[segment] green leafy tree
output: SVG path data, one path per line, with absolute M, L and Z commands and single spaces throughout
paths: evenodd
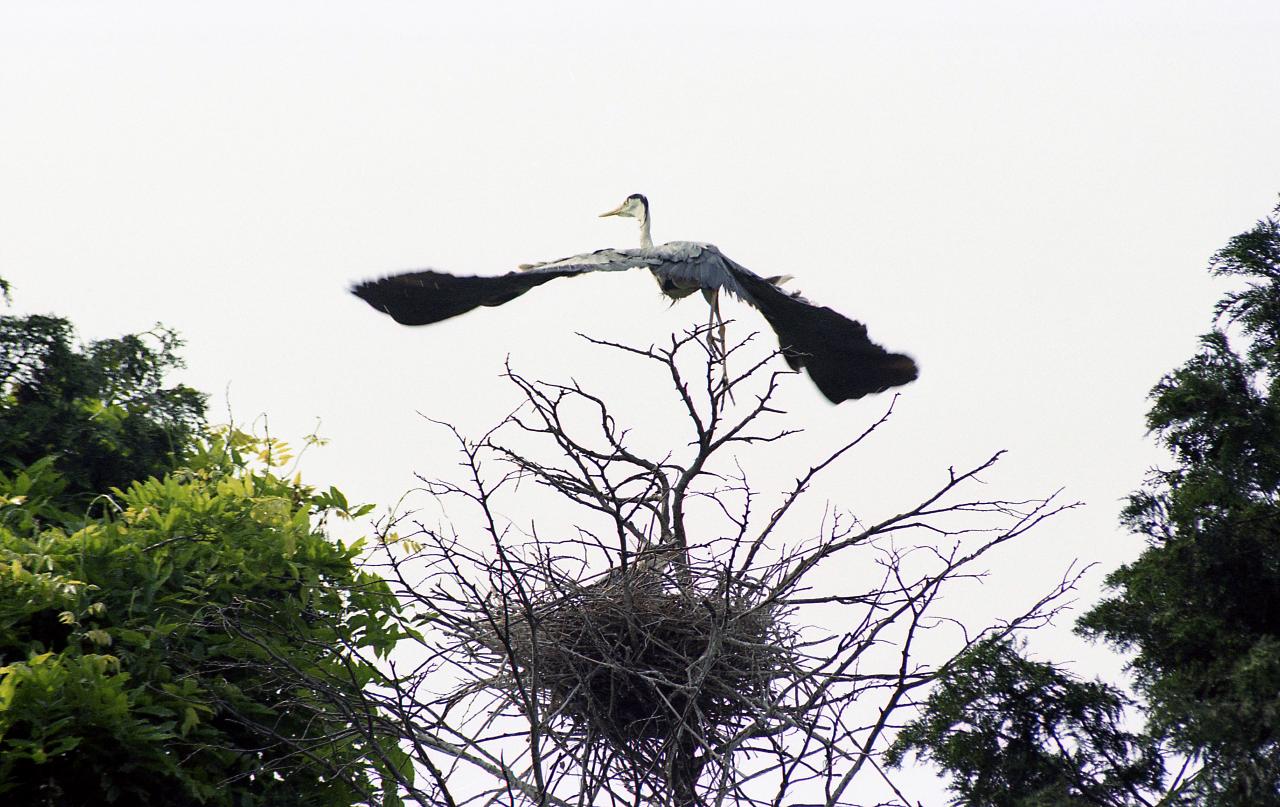
M 1202 337 L 1199 353 L 1162 379 L 1152 391 L 1147 425 L 1173 456 L 1174 468 L 1154 472 L 1125 508 L 1122 521 L 1148 544 L 1137 560 L 1113 572 L 1106 581 L 1113 593 L 1079 620 L 1078 631 L 1131 653 L 1132 686 L 1146 702 L 1143 734 L 1124 733 L 1123 697 L 1111 686 L 1074 680 L 1052 666 L 1028 661 L 1011 645 L 977 648 L 942 675 L 920 718 L 901 733 L 892 757 L 897 763 L 912 750 L 938 763 L 951 777 L 958 803 L 979 805 L 1188 804 L 1227 807 L 1280 805 L 1280 220 L 1274 215 L 1237 237 L 1211 259 L 1211 273 L 1243 282 L 1216 305 L 1214 330 Z M 1178 764 L 1161 773 L 1155 763 L 1162 757 Z
M 306 805 L 400 804 L 400 792 L 413 792 L 413 769 L 393 738 L 383 732 L 372 697 L 389 650 L 405 635 L 397 601 L 381 578 L 361 570 L 361 544 L 343 545 L 326 534 L 329 518 L 363 516 L 372 506 L 351 507 L 337 488 L 319 492 L 281 470 L 291 460 L 283 443 L 203 427 L 204 397 L 187 387 L 165 383 L 166 372 L 179 365 L 177 337 L 165 329 L 75 347 L 70 324 L 54 316 L 0 317 L 0 803 L 41 805 Z
M 1200 353 L 1161 381 L 1154 390 L 1147 424 L 1174 456 L 1175 468 L 1154 473 L 1146 486 L 1132 496 L 1123 516 L 1127 526 L 1148 540 L 1148 549 L 1134 562 L 1112 573 L 1107 583 L 1118 593 L 1096 607 L 1080 621 L 1082 631 L 1136 653 L 1131 665 L 1138 689 L 1149 703 L 1152 732 L 1168 738 L 1175 749 L 1200 761 L 1203 767 L 1190 789 L 1208 805 L 1280 805 L 1280 222 L 1273 216 L 1235 239 L 1212 259 L 1213 274 L 1246 281 L 1218 304 L 1216 329 L 1202 337 Z
M 19 468 L 50 456 L 64 483 L 58 502 L 67 510 L 83 509 L 91 498 L 114 487 L 125 487 L 133 481 L 161 475 L 178 465 L 204 420 L 205 396 L 183 385 L 165 385 L 165 373 L 182 365 L 177 353 L 182 343 L 173 332 L 158 326 L 152 332 L 96 341 L 77 348 L 71 323 L 55 316 L 0 317 L 0 467 Z
M 270 466 L 253 470 L 246 452 L 257 450 L 278 463 L 280 445 L 263 445 L 233 430 L 192 445 L 183 469 L 114 491 L 104 517 L 65 524 L 48 504 L 58 498 L 63 481 L 47 460 L 0 481 L 0 792 L 25 804 L 347 805 L 377 800 L 396 804 L 397 782 L 413 775 L 392 741 L 372 747 L 376 733 L 352 730 L 351 706 L 362 704 L 361 689 L 379 677 L 376 666 L 403 634 L 397 620 L 398 603 L 383 581 L 358 569 L 361 546 L 333 542 L 315 523 L 330 514 L 352 515 L 338 490 L 320 492 L 276 475 Z
M 889 763 L 900 766 L 907 751 L 917 750 L 949 772 L 958 803 L 996 807 L 1071 807 L 1141 803 L 1141 795 L 1159 789 L 1163 778 L 1162 755 L 1153 742 L 1124 729 L 1126 697 L 1105 683 L 1081 681 L 1051 664 L 1029 660 L 1014 642 L 1006 639 L 981 642 L 947 668 L 928 700 L 924 716 L 901 731 L 888 755 Z

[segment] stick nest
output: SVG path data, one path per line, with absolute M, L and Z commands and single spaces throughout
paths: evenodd
M 761 703 L 770 700 L 770 687 L 791 665 L 796 639 L 773 608 L 761 605 L 747 586 L 727 584 L 724 575 L 708 572 L 679 585 L 655 572 L 642 572 L 599 584 L 549 592 L 533 601 L 494 610 L 483 645 L 505 655 L 510 674 L 500 677 L 517 701 L 516 687 L 532 687 L 555 722 L 583 741 L 603 740 L 622 752 L 658 763 L 678 737 L 698 737 L 703 744 L 728 737 L 761 716 Z

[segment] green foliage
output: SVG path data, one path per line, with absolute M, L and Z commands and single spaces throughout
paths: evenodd
M 1029 662 L 1008 645 L 979 645 L 942 675 L 919 720 L 905 728 L 893 750 L 895 761 L 911 750 L 937 762 L 951 775 L 960 802 L 985 805 L 1178 804 L 1229 807 L 1280 805 L 1280 222 L 1274 216 L 1234 239 L 1212 259 L 1213 273 L 1244 282 L 1217 304 L 1214 330 L 1202 337 L 1200 352 L 1161 380 L 1152 392 L 1148 426 L 1175 459 L 1173 469 L 1153 472 L 1144 487 L 1131 496 L 1122 521 L 1149 544 L 1140 557 L 1107 577 L 1113 593 L 1078 621 L 1078 631 L 1131 653 L 1134 685 L 1147 702 L 1147 723 L 1137 737 L 1121 730 L 1124 701 L 1107 686 L 1072 681 L 1050 665 Z M 1163 781 L 1158 765 L 1162 751 L 1186 761 L 1186 775 Z
M 412 768 L 394 744 L 352 729 L 348 709 L 361 703 L 361 689 L 381 679 L 375 665 L 404 635 L 397 600 L 383 580 L 359 570 L 360 545 L 335 543 L 316 526 L 330 516 L 363 515 L 334 488 L 321 493 L 252 461 L 259 455 L 278 460 L 282 447 L 226 430 L 189 445 L 183 468 L 114 490 L 103 515 L 87 522 L 58 514 L 64 480 L 50 459 L 0 479 L 0 799 L 24 804 L 345 805 L 370 802 L 397 804 L 393 773 L 412 778 Z
M 203 420 L 205 405 L 203 395 L 183 385 L 165 386 L 164 374 L 182 364 L 176 352 L 182 343 L 171 331 L 158 327 L 149 333 L 93 342 L 82 348 L 74 347 L 72 327 L 66 320 L 50 316 L 0 317 L 0 467 L 19 468 L 50 456 L 65 484 L 60 503 L 67 510 L 82 510 L 91 498 L 114 487 L 123 487 L 135 480 L 162 475 L 181 462 L 183 449 L 191 442 Z
M 923 717 L 901 731 L 887 757 L 891 764 L 900 765 L 907 753 L 916 752 L 948 771 L 957 803 L 998 807 L 1074 807 L 1084 805 L 1123 803 L 1130 794 L 1160 785 L 1162 762 L 1156 748 L 1121 727 L 1126 699 L 1102 682 L 1081 682 L 1049 664 L 1030 661 L 1009 641 L 987 640 L 955 659 L 927 700 Z
M 1127 526 L 1148 539 L 1148 549 L 1134 562 L 1114 572 L 1106 581 L 1118 593 L 1093 609 L 1079 622 L 1082 632 L 1136 653 L 1132 665 L 1140 691 L 1149 699 L 1152 729 L 1185 753 L 1198 755 L 1205 764 L 1193 787 L 1205 805 L 1280 805 L 1280 224 L 1271 217 L 1235 239 L 1213 259 L 1214 273 L 1246 280 L 1245 288 L 1229 293 L 1217 306 L 1219 327 L 1202 338 L 1200 353 L 1161 381 L 1153 391 L 1148 426 L 1173 453 L 1177 467 L 1153 474 L 1144 488 L 1132 496 L 1123 516 Z

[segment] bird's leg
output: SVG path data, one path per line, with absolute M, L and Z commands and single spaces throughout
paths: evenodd
M 713 358 L 724 360 L 724 328 L 723 321 L 719 314 L 718 289 L 707 289 L 703 288 L 702 293 L 709 306 L 708 335 L 707 341 L 712 353 Z M 717 322 L 719 322 L 718 339 L 716 330 Z
M 718 336 L 717 340 L 722 361 L 727 379 L 728 375 L 727 366 L 727 352 L 726 327 L 719 304 L 719 296 L 718 289 L 713 297 L 712 310 L 712 316 L 718 327 Z
M 719 304 L 719 289 L 703 289 L 704 298 L 708 301 L 710 311 L 708 327 L 708 344 L 711 349 L 713 358 L 718 358 L 723 374 L 723 382 L 728 393 L 730 401 L 735 403 L 732 393 L 728 388 L 729 376 L 727 365 L 726 327 Z

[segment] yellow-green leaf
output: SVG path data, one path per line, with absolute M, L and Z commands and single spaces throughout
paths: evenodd
M 193 728 L 199 724 L 199 718 L 196 710 L 192 707 L 188 706 L 184 711 L 184 715 L 182 723 L 179 730 L 180 736 L 186 736 Z

